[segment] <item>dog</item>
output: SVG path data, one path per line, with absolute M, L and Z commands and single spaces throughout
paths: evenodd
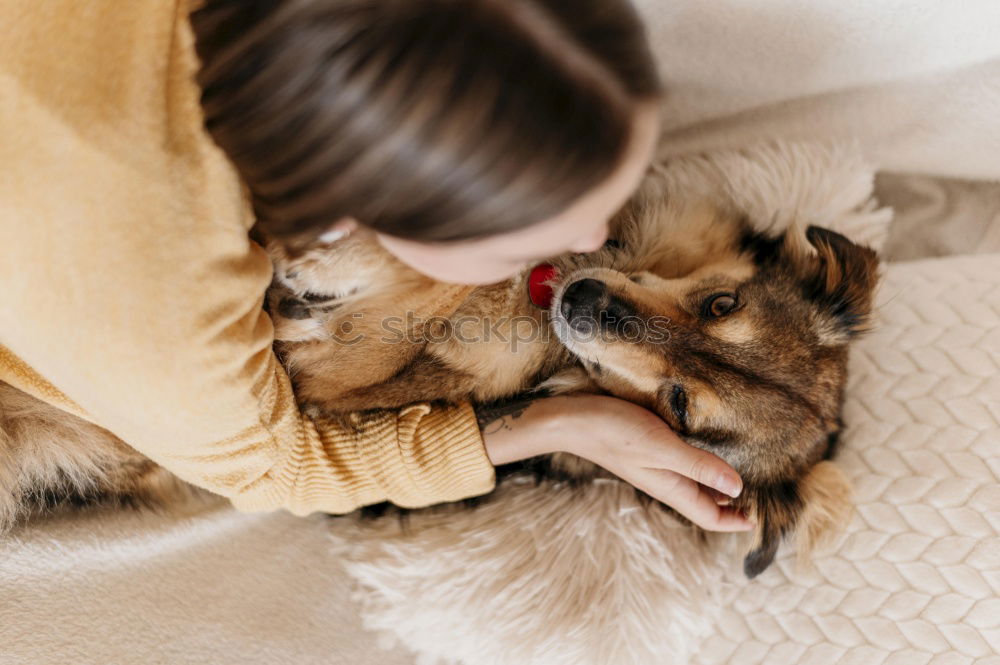
M 154 507 L 186 501 L 208 500 L 208 493 L 197 490 L 131 448 L 107 430 L 35 398 L 5 383 L 0 381 L 0 537 L 16 523 L 55 507 L 65 505 L 81 507 L 98 504 L 112 504 L 124 507 Z
M 339 241 L 335 253 L 322 239 L 300 247 L 264 240 L 275 265 L 275 279 L 266 301 L 275 325 L 275 348 L 293 380 L 302 408 L 315 417 L 350 421 L 356 414 L 421 402 L 473 401 L 483 412 L 551 394 L 586 391 L 607 393 L 643 405 L 661 416 L 686 442 L 725 458 L 744 478 L 744 491 L 732 504 L 757 523 L 755 539 L 743 562 L 748 578 L 768 568 L 784 535 L 797 531 L 800 557 L 838 530 L 850 513 L 850 487 L 830 459 L 837 449 L 849 343 L 867 328 L 879 270 L 876 253 L 824 228 L 790 228 L 777 234 L 762 231 L 743 214 L 709 202 L 686 203 L 655 168 L 636 195 L 614 219 L 609 243 L 595 254 L 561 256 L 498 285 L 472 287 L 437 283 L 399 264 L 363 229 Z M 193 491 L 108 433 L 6 386 L 0 386 L 0 529 L 41 506 L 66 501 L 169 502 Z M 533 473 L 584 482 L 607 474 L 593 464 L 564 453 L 531 465 Z M 532 300 L 532 293 L 551 291 L 551 297 Z
M 272 244 L 278 270 L 271 300 L 280 354 L 292 375 L 298 397 L 317 417 L 335 417 L 358 411 L 395 408 L 416 401 L 472 400 L 486 411 L 512 398 L 515 404 L 557 392 L 598 391 L 629 400 L 657 412 L 686 442 L 725 458 L 744 478 L 744 492 L 732 504 L 757 522 L 756 539 L 743 564 L 749 578 L 770 566 L 783 535 L 797 529 L 801 558 L 842 527 L 850 513 L 850 486 L 831 461 L 839 438 L 849 342 L 867 329 L 878 275 L 877 253 L 823 227 L 791 228 L 775 235 L 760 231 L 743 215 L 705 203 L 677 204 L 666 180 L 654 172 L 614 222 L 610 241 L 594 254 L 562 256 L 541 268 L 554 295 L 543 309 L 530 299 L 534 269 L 502 284 L 475 288 L 440 285 L 411 274 L 408 295 L 392 292 L 391 299 L 411 304 L 407 318 L 381 305 L 351 304 L 354 289 L 379 290 L 378 275 L 389 274 L 398 285 L 401 267 L 369 238 L 356 237 L 348 254 L 365 257 L 367 284 L 345 283 L 345 275 L 321 244 L 291 256 Z M 583 482 L 605 473 L 590 463 L 564 453 L 532 465 L 533 472 Z M 353 378 L 348 371 L 351 356 L 377 365 L 377 371 Z M 398 327 L 386 326 L 387 312 Z

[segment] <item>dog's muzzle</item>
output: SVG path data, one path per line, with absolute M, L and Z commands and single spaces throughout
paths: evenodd
M 573 329 L 582 332 L 590 332 L 596 329 L 613 333 L 626 322 L 635 317 L 635 311 L 627 302 L 612 293 L 605 282 L 591 278 L 585 278 L 568 285 L 562 293 L 559 309 L 561 315 Z

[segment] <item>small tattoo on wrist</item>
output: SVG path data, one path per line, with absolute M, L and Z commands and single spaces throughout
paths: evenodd
M 475 410 L 479 426 L 483 434 L 492 434 L 505 429 L 509 430 L 513 421 L 521 417 L 535 400 L 548 396 L 548 391 L 535 391 L 475 406 Z

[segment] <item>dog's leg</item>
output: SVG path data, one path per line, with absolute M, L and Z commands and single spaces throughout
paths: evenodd
M 157 505 L 195 496 L 194 489 L 129 447 L 105 430 L 34 398 L 4 383 L 0 383 L 0 533 L 26 517 L 58 504 L 83 505 L 108 502 L 127 505 Z
M 321 403 L 309 402 L 308 406 L 314 408 L 318 413 L 339 414 L 378 409 L 393 409 L 420 402 L 454 402 L 466 399 L 474 392 L 477 382 L 475 377 L 453 369 L 440 359 L 426 354 L 420 354 L 386 380 L 349 391 Z

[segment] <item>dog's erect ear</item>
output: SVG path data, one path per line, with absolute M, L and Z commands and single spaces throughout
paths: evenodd
M 752 489 L 752 496 L 747 497 L 748 511 L 758 524 L 755 541 L 744 560 L 744 572 L 751 580 L 772 564 L 783 536 L 795 531 L 797 555 L 800 567 L 804 567 L 816 550 L 830 544 L 844 529 L 852 513 L 850 485 L 838 467 L 830 461 L 822 461 L 812 467 L 806 476 L 797 482 L 791 481 Z
M 843 343 L 867 329 L 875 287 L 877 283 L 879 261 L 876 253 L 869 248 L 854 243 L 838 233 L 816 226 L 810 226 L 806 232 L 806 238 L 816 251 L 815 256 L 808 257 L 803 264 L 806 296 L 818 305 L 825 318 L 820 333 L 825 342 L 834 344 Z

